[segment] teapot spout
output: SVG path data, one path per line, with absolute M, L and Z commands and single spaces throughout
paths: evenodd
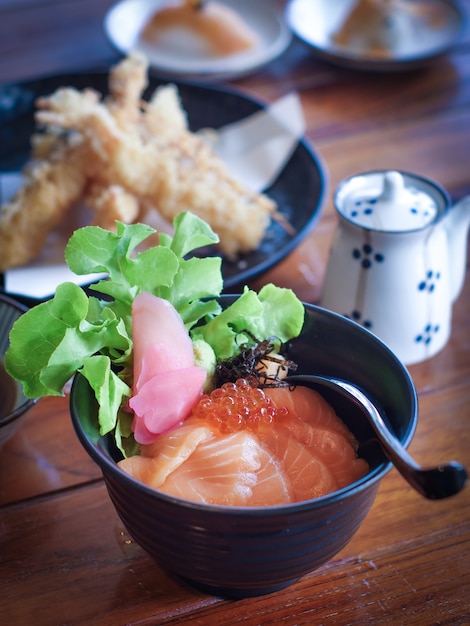
M 465 279 L 467 254 L 467 243 L 468 231 L 470 224 L 470 196 L 466 196 L 451 208 L 444 221 L 446 227 L 449 245 L 449 263 L 451 278 L 451 287 L 452 301 L 456 300 L 462 290 Z

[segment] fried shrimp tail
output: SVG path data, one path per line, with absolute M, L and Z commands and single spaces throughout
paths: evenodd
M 80 198 L 86 185 L 86 176 L 83 164 L 86 159 L 87 149 L 83 142 L 75 137 L 61 140 L 55 147 L 49 158 L 35 161 L 24 171 L 25 183 L 13 199 L 1 207 L 0 218 L 0 271 L 25 264 L 41 252 L 49 232 L 60 224 L 64 218 L 70 206 Z

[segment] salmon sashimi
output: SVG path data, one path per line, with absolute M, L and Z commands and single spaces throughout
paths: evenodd
M 217 389 L 213 396 L 204 396 L 183 424 L 161 435 L 152 444 L 141 446 L 141 455 L 120 462 L 120 467 L 139 480 L 164 492 L 184 499 L 203 503 L 242 506 L 269 506 L 308 500 L 326 495 L 357 480 L 368 472 L 368 463 L 357 457 L 355 438 L 325 400 L 313 390 L 301 387 L 292 390 L 286 387 L 261 389 L 238 383 Z M 237 407 L 236 412 L 251 403 L 250 418 L 231 419 L 225 422 L 227 406 Z
M 142 446 L 140 455 L 136 455 L 119 461 L 119 466 L 135 478 L 157 489 L 162 485 L 169 475 L 188 459 L 200 443 L 209 439 L 213 436 L 212 429 L 202 426 L 195 426 L 191 424 L 184 425 L 158 438 L 151 444 Z
M 228 436 L 220 434 L 190 417 L 184 425 L 164 434 L 151 444 L 142 446 L 141 454 L 120 461 L 119 466 L 130 475 L 152 487 L 184 499 L 215 504 L 261 506 L 293 502 L 292 489 L 280 461 L 264 448 L 254 435 L 243 431 Z
M 250 506 L 265 506 L 290 503 L 294 501 L 293 488 L 281 461 L 274 455 L 263 447 L 259 449 L 261 468 L 256 472 L 257 482 L 252 488 L 252 494 L 250 499 L 246 504 Z
M 287 408 L 291 416 L 296 415 L 301 421 L 314 426 L 319 426 L 333 430 L 342 434 L 350 441 L 351 445 L 356 446 L 356 441 L 353 435 L 341 419 L 336 414 L 334 410 L 328 403 L 319 393 L 312 389 L 304 386 L 298 386 L 293 389 L 286 387 L 274 387 L 265 389 L 266 394 L 271 398 L 276 406 L 280 407 L 282 406 Z
M 163 492 L 189 500 L 204 503 L 241 506 L 249 504 L 252 494 L 252 490 L 257 482 L 256 472 L 261 468 L 260 445 L 255 436 L 245 431 L 240 431 L 229 435 L 216 436 L 201 442 L 187 460 L 171 473 L 160 488 Z
M 329 469 L 335 478 L 340 488 L 345 486 L 365 475 L 368 470 L 368 464 L 364 459 L 357 457 L 355 448 L 343 434 L 332 429 L 316 426 L 294 419 L 289 424 L 289 430 L 296 439 L 304 442 Z
M 285 387 L 269 388 L 265 390 L 267 394 L 277 406 L 287 406 L 289 411 L 289 419 L 283 422 L 295 438 L 313 452 L 318 459 L 327 466 L 334 477 L 339 488 L 346 486 L 365 475 L 369 469 L 366 461 L 356 455 L 357 442 L 354 436 L 328 403 L 318 392 L 306 387 L 299 386 L 292 390 Z
M 290 480 L 294 501 L 306 500 L 322 496 L 339 488 L 339 486 L 332 472 L 322 460 L 315 455 L 315 451 L 310 450 L 307 446 L 297 440 L 287 427 L 279 426 L 262 433 L 259 436 L 265 447 L 275 455 L 282 463 L 286 474 Z

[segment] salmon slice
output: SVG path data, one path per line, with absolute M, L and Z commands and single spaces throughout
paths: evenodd
M 210 428 L 186 424 L 165 434 L 150 444 L 141 446 L 141 454 L 124 459 L 118 462 L 119 467 L 138 480 L 154 488 L 158 489 L 170 474 L 188 459 L 200 443 L 211 438 L 213 434 Z
M 245 506 L 251 498 L 253 488 L 257 482 L 257 472 L 261 466 L 260 454 L 261 448 L 259 443 L 254 436 L 246 431 L 239 431 L 229 435 L 213 437 L 200 443 L 188 459 L 169 475 L 159 490 L 189 500 L 203 503 Z
M 186 461 L 196 449 L 200 443 L 211 438 L 213 434 L 211 429 L 203 426 L 197 427 L 190 425 L 184 425 L 176 429 L 159 438 L 153 443 L 146 446 L 142 446 L 142 457 L 153 459 L 153 465 L 152 486 L 156 488 L 160 487 L 170 474 Z
M 334 476 L 340 488 L 346 486 L 365 475 L 369 469 L 367 462 L 363 459 L 357 457 L 356 451 L 349 440 L 341 433 L 334 430 L 304 423 L 299 420 L 293 420 L 289 425 L 289 429 L 298 440 L 303 441 L 309 449 L 314 450 L 319 459 L 327 466 Z
M 150 486 L 152 486 L 151 482 L 153 471 L 153 459 L 148 458 L 138 455 L 137 455 L 123 459 L 117 463 L 119 467 L 133 478 Z
M 267 450 L 262 447 L 259 449 L 261 467 L 257 472 L 257 481 L 252 490 L 252 495 L 250 499 L 247 503 L 248 506 L 265 506 L 290 503 L 294 501 L 292 486 L 289 480 L 281 462 L 272 454 Z
M 322 496 L 339 488 L 338 484 L 333 474 L 323 461 L 315 455 L 314 451 L 310 450 L 302 443 L 298 441 L 288 428 L 281 426 L 277 426 L 266 432 L 260 434 L 260 438 L 266 448 L 270 451 L 281 461 L 290 482 L 294 501 L 306 500 Z
M 354 437 L 342 420 L 338 417 L 333 409 L 321 395 L 313 389 L 303 386 L 297 386 L 292 390 L 287 387 L 280 387 L 266 388 L 265 391 L 273 401 L 278 408 L 283 406 L 286 407 L 291 415 L 296 415 L 300 421 L 313 426 L 320 426 L 340 433 L 355 447 L 357 442 Z
M 128 458 L 118 463 L 121 468 L 135 478 L 152 487 L 183 498 L 205 503 L 232 504 L 252 506 L 264 506 L 292 502 L 291 487 L 280 462 L 270 453 L 262 447 L 256 436 L 244 431 L 229 436 L 220 434 L 197 420 L 189 418 L 183 425 L 161 436 L 151 444 L 142 446 L 140 455 Z
M 357 480 L 366 474 L 369 468 L 365 460 L 357 457 L 356 451 L 357 443 L 354 436 L 330 406 L 319 393 L 306 387 L 299 386 L 292 391 L 287 388 L 274 388 L 265 390 L 277 406 L 286 406 L 289 411 L 289 418 L 282 423 L 297 441 L 306 446 L 309 451 L 329 469 L 337 484 L 337 488 L 343 487 Z
M 287 415 L 272 423 L 269 428 L 261 428 L 256 431 L 240 430 L 223 435 L 215 424 L 193 416 L 186 419 L 183 425 L 161 435 L 152 443 L 142 446 L 140 455 L 120 462 L 120 467 L 139 480 L 166 493 L 188 500 L 202 503 L 243 506 L 267 506 L 307 500 L 323 496 L 357 480 L 368 471 L 368 464 L 356 455 L 354 438 L 347 428 L 321 396 L 312 390 L 299 387 L 294 391 L 283 388 L 268 389 L 267 393 L 278 407 L 288 407 Z

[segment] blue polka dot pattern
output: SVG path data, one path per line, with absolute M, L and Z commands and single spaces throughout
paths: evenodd
M 410 215 L 426 223 L 434 217 L 435 213 L 435 208 L 432 199 L 418 189 L 409 188 L 407 190 L 409 195 L 408 199 L 408 203 L 403 206 L 404 211 Z M 365 216 L 369 217 L 380 212 L 380 204 L 376 207 L 379 197 L 363 198 L 355 200 L 348 210 L 344 213 L 361 225 L 361 217 Z M 421 223 L 417 220 L 417 224 Z
M 370 198 L 372 199 L 358 200 L 353 204 L 356 208 L 352 209 L 350 213 L 350 217 L 355 218 L 359 217 L 361 215 L 373 215 L 374 211 L 374 206 L 377 202 L 377 198 Z
M 420 344 L 429 345 L 434 337 L 440 330 L 440 326 L 438 325 L 427 324 L 423 330 L 423 332 L 416 336 L 415 341 Z
M 356 260 L 360 260 L 362 268 L 367 269 L 371 269 L 373 262 L 380 263 L 384 263 L 385 257 L 381 252 L 375 252 L 370 244 L 366 243 L 360 248 L 354 248 L 352 252 L 352 257 Z
M 426 274 L 426 276 L 423 280 L 418 283 L 418 291 L 427 292 L 432 293 L 436 287 L 436 283 L 440 280 L 441 276 L 440 272 L 438 271 L 429 270 Z

